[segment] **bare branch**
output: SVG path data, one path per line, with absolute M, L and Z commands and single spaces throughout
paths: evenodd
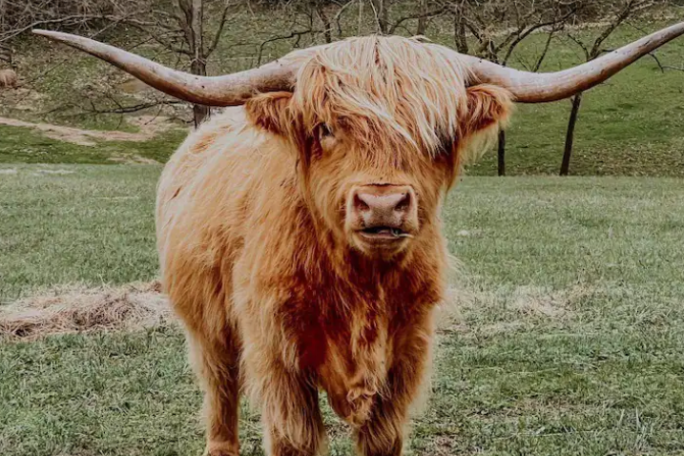
M 314 30 L 310 29 L 308 30 L 294 31 L 286 35 L 276 36 L 268 39 L 262 42 L 259 46 L 259 50 L 257 56 L 257 65 L 261 65 L 262 61 L 264 47 L 268 44 L 278 41 L 291 39 L 296 37 L 295 47 L 297 47 L 299 40 L 302 36 L 317 34 L 323 32 L 320 30 Z
M 533 72 L 537 72 L 540 70 L 541 66 L 547 55 L 552 41 L 558 29 L 554 28 L 548 35 L 542 52 L 537 59 L 535 64 L 532 69 Z
M 389 29 L 389 34 L 393 34 L 397 29 L 400 26 L 405 22 L 411 20 L 428 18 L 440 15 L 444 13 L 447 9 L 446 5 L 432 10 L 418 13 L 405 16 L 398 19 Z
M 528 26 L 526 30 L 522 31 L 510 44 L 502 63 L 505 65 L 509 59 L 516 46 L 519 44 L 532 33 L 542 28 L 550 26 L 556 26 L 565 23 L 568 19 L 574 15 L 576 11 L 573 9 L 564 16 L 547 21 Z M 554 34 L 550 33 L 550 37 Z
M 204 54 L 204 57 L 207 58 L 212 55 L 219 43 L 227 20 L 228 11 L 232 5 L 230 0 L 225 0 L 224 6 L 222 10 L 221 17 L 219 23 L 218 29 L 215 34 L 211 44 Z

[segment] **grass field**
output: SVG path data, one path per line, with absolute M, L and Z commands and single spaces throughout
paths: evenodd
M 684 214 L 681 210 L 684 188 L 680 180 L 661 178 L 509 178 L 469 177 L 450 195 L 445 210 L 445 224 L 451 252 L 463 262 L 461 285 L 459 315 L 441 330 L 432 397 L 425 413 L 416 420 L 409 450 L 415 455 L 676 455 L 684 453 Z M 0 340 L 0 452 L 3 456 L 200 455 L 204 441 L 197 415 L 202 400 L 187 364 L 182 334 L 173 326 L 140 331 L 52 336 L 29 342 Z M 153 194 L 160 167 L 147 165 L 18 165 L 0 167 L 0 280 L 3 301 L 31 295 L 47 287 L 79 281 L 91 286 L 152 280 L 157 274 L 153 227 Z M 259 417 L 245 405 L 241 428 L 244 455 L 261 455 Z M 345 429 L 328 413 L 326 417 L 333 436 L 331 455 L 351 455 Z
M 443 218 L 450 249 L 463 265 L 450 293 L 458 304 L 456 315 L 442 323 L 431 400 L 416 420 L 408 452 L 415 455 L 584 455 L 683 455 L 684 447 L 684 184 L 684 112 L 684 73 L 675 69 L 661 73 L 654 59 L 645 58 L 583 97 L 571 174 L 620 177 L 524 177 L 533 174 L 556 174 L 559 167 L 570 102 L 519 106 L 508 134 L 507 169 L 512 178 L 483 177 L 497 173 L 495 152 L 485 155 L 448 199 Z M 0 307 L 66 286 L 95 287 L 153 281 L 158 274 L 153 217 L 154 191 L 161 165 L 114 164 L 120 158 L 164 162 L 185 135 L 184 125 L 143 142 L 97 141 L 94 147 L 51 139 L 29 128 L 0 125 Z M 140 330 L 54 335 L 25 341 L 0 337 L 0 456 L 181 456 L 201 454 L 204 442 L 199 415 L 201 396 L 187 363 L 182 333 L 173 323 Z M 94 103 L 106 109 L 107 83 L 121 79 L 116 70 L 92 58 L 32 39 L 19 45 L 19 74 L 34 81 L 35 98 L 24 99 L 22 109 L 0 97 L 0 115 L 36 122 L 43 121 L 89 129 L 137 131 L 118 116 L 79 115 L 61 105 Z M 291 28 L 289 20 L 253 10 L 234 17 L 209 67 L 212 74 L 242 69 L 254 55 L 254 46 L 237 46 L 247 37 L 257 43 Z M 683 18 L 682 7 L 668 10 L 671 20 L 624 26 L 606 45 L 612 49 Z M 259 415 L 243 403 L 241 427 L 243 455 L 262 455 Z M 555 41 L 541 70 L 552 71 L 581 62 L 579 49 L 566 38 Z M 326 408 L 333 456 L 353 454 L 347 431 Z M 546 37 L 536 34 L 523 43 L 510 62 L 515 68 L 534 60 Z M 684 69 L 684 38 L 657 52 L 666 67 Z M 435 42 L 451 45 L 453 23 L 436 21 L 427 32 Z M 273 58 L 288 51 L 292 41 L 279 41 L 264 51 Z M 171 63 L 172 58 L 144 45 L 135 50 Z M 581 33 L 586 39 L 598 32 L 591 29 Z M 136 102 L 124 95 L 119 102 Z

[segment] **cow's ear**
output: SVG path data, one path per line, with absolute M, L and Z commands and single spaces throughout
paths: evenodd
M 464 121 L 463 130 L 464 136 L 469 136 L 490 128 L 494 126 L 505 125 L 508 120 L 513 108 L 513 103 L 511 94 L 507 90 L 497 86 L 484 84 L 469 87 L 467 90 L 467 102 L 468 112 Z
M 293 114 L 290 105 L 292 97 L 292 93 L 288 92 L 272 92 L 258 95 L 248 100 L 245 105 L 248 118 L 254 125 L 275 134 L 285 136 L 291 131 L 294 121 Z

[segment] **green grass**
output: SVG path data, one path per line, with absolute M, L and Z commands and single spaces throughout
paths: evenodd
M 681 210 L 684 188 L 679 180 L 646 178 L 511 178 L 469 177 L 449 196 L 444 216 L 450 250 L 463 262 L 461 276 L 471 297 L 461 305 L 458 318 L 441 332 L 432 397 L 425 413 L 415 422 L 410 452 L 423 455 L 675 455 L 684 453 L 684 241 L 684 214 Z M 0 452 L 3 456 L 94 455 L 200 455 L 204 441 L 198 418 L 201 398 L 186 361 L 182 334 L 172 327 L 129 333 L 53 336 L 34 342 L 5 342 L 0 345 Z M 154 278 L 157 270 L 153 228 L 153 194 L 159 166 L 19 166 L 17 174 L 0 174 L 0 279 L 5 297 L 30 293 L 34 288 L 75 281 L 117 283 Z M 261 455 L 259 418 L 245 406 L 241 426 L 244 454 Z M 350 442 L 328 410 L 326 417 L 333 430 L 332 455 L 351 455 Z M 39 169 L 74 171 L 70 174 L 33 175 Z
M 149 165 L 131 166 L 114 165 L 110 167 L 65 165 L 67 166 L 23 166 L 1 169 L 17 169 L 17 174 L 0 174 L 0 279 L 0 301 L 14 299 L 38 287 L 81 281 L 92 285 L 104 282 L 124 283 L 139 279 L 151 279 L 158 270 L 154 248 L 154 233 L 153 210 L 155 181 L 162 167 Z M 68 174 L 45 174 L 55 172 Z

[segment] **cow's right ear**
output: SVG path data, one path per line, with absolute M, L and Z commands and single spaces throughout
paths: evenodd
M 249 120 L 256 126 L 277 135 L 287 136 L 291 130 L 295 121 L 290 105 L 292 97 L 292 93 L 288 92 L 272 92 L 258 95 L 248 100 L 245 105 L 246 112 Z
M 483 132 L 499 125 L 506 124 L 513 109 L 512 94 L 505 89 L 494 85 L 484 84 L 472 86 L 467 88 L 467 99 L 468 113 L 464 123 L 464 134 L 468 136 Z

